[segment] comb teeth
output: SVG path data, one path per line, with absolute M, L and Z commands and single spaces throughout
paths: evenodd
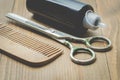
M 1 35 L 13 41 L 14 42 L 15 42 L 24 46 L 28 48 L 43 54 L 44 55 L 49 57 L 53 55 L 54 54 L 61 52 L 61 49 L 57 48 L 43 42 L 41 42 L 41 41 L 31 37 L 25 35 L 19 32 L 13 32 L 13 30 L 11 28 L 7 27 L 3 27 L 1 28 L 0 29 L 0 35 Z M 12 32 L 12 34 L 9 33 Z
M 8 36 L 9 34 L 12 30 L 13 29 L 9 28 L 2 26 L 4 27 L 0 27 L 0 35 L 4 36 Z

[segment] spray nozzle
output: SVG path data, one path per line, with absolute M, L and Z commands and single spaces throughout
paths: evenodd
M 106 25 L 105 24 L 101 22 L 101 20 L 100 16 L 95 13 L 91 10 L 88 10 L 85 15 L 84 19 L 83 20 L 83 26 L 89 29 L 95 30 L 96 29 L 100 27 L 105 27 Z

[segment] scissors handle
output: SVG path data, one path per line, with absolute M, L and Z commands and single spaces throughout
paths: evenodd
M 111 41 L 107 38 L 100 36 L 94 36 L 96 37 L 91 37 L 86 40 L 86 43 L 87 47 L 95 51 L 101 51 L 99 52 L 105 51 L 103 52 L 110 50 L 112 48 Z M 104 47 L 96 47 L 91 44 L 95 43 L 96 42 L 104 42 L 103 46 L 104 45 L 106 44 L 106 46 Z
M 86 48 L 72 48 L 71 50 L 70 57 L 73 62 L 78 64 L 87 65 L 93 63 L 96 59 L 96 55 L 93 50 Z M 81 60 L 74 57 L 75 54 L 78 53 L 82 53 L 83 52 L 87 53 L 91 55 L 91 57 L 87 59 L 81 59 Z
M 93 63 L 96 59 L 96 55 L 93 50 L 92 50 L 88 48 L 81 48 L 72 46 L 72 44 L 70 42 L 66 41 L 66 45 L 69 46 L 70 50 L 71 48 L 70 56 L 71 60 L 75 63 L 84 65 L 88 64 L 86 65 Z M 78 59 L 74 57 L 76 55 L 74 54 L 82 53 L 83 52 L 87 53 L 91 55 L 91 57 L 87 59 Z

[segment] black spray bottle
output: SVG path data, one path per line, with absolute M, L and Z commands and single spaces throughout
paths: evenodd
M 92 6 L 89 5 L 78 1 L 79 0 L 27 0 L 26 5 L 28 10 L 34 14 L 34 18 L 41 21 L 42 22 L 43 22 L 58 29 L 63 31 L 64 32 L 69 33 L 76 36 L 79 36 L 83 34 L 89 29 L 95 30 L 99 28 L 100 27 L 104 26 L 104 23 L 101 22 L 100 16 L 95 13 L 92 7 Z

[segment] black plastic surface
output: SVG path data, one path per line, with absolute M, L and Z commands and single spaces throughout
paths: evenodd
M 28 10 L 34 14 L 34 18 L 40 21 L 53 27 L 63 31 L 67 33 L 69 33 L 73 35 L 78 36 L 84 34 L 87 30 L 88 29 L 84 28 L 83 23 L 83 19 L 87 10 L 93 10 L 93 9 L 90 5 L 83 3 L 80 2 L 76 0 L 27 0 L 26 5 Z

